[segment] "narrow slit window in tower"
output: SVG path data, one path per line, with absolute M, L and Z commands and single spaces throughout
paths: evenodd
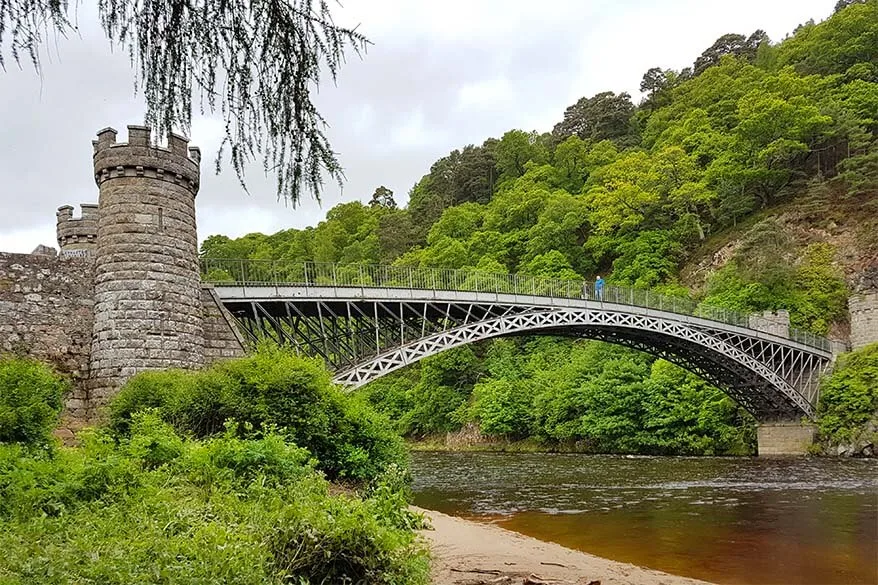
M 163 231 L 164 229 L 163 212 L 163 208 L 159 206 L 158 211 L 158 227 L 159 231 Z

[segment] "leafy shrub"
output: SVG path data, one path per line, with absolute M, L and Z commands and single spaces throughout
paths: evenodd
M 226 484 L 245 485 L 256 481 L 263 486 L 281 486 L 299 480 L 312 470 L 314 462 L 308 451 L 288 442 L 285 437 L 271 428 L 266 429 L 260 439 L 242 439 L 238 437 L 238 426 L 236 422 L 228 421 L 224 435 L 191 445 L 185 456 L 178 460 L 178 467 L 186 472 L 190 482 L 209 489 L 216 484 Z
M 269 543 L 275 569 L 282 574 L 296 576 L 305 583 L 410 583 L 425 582 L 428 571 L 426 559 L 412 543 L 411 532 L 388 526 L 374 514 L 369 507 L 351 498 L 340 496 L 329 501 L 328 511 L 309 502 L 287 508 L 287 513 L 280 517 Z
M 119 442 L 100 430 L 83 436 L 82 447 L 35 453 L 20 445 L 0 445 L 0 583 L 101 583 L 111 585 L 137 583 L 172 583 L 182 585 L 221 583 L 256 585 L 288 583 L 363 583 L 416 585 L 428 582 L 428 560 L 425 548 L 400 520 L 405 514 L 405 499 L 392 491 L 397 486 L 388 480 L 377 480 L 390 490 L 377 489 L 365 500 L 350 495 L 330 496 L 328 482 L 308 463 L 308 452 L 289 443 L 287 437 L 269 428 L 251 433 L 259 437 L 241 438 L 237 423 L 229 423 L 223 433 L 204 442 L 182 439 L 154 411 L 132 414 L 128 438 Z
M 132 457 L 141 461 L 145 468 L 156 468 L 171 463 L 182 455 L 184 448 L 182 439 L 174 432 L 172 427 L 163 421 L 154 411 L 142 410 L 133 414 L 131 421 L 131 437 L 127 445 L 127 453 Z
M 67 388 L 66 382 L 46 365 L 34 360 L 12 357 L 2 357 L 0 361 L 0 442 L 13 442 L 31 445 L 47 443 L 59 419 L 62 406 L 62 397 Z
M 817 414 L 819 431 L 823 438 L 833 443 L 839 443 L 851 440 L 872 417 L 878 413 L 878 344 L 873 344 L 840 357 L 832 373 L 822 381 L 820 398 Z
M 138 488 L 138 464 L 114 450 L 112 441 L 107 435 L 83 433 L 79 434 L 83 446 L 77 450 L 61 450 L 57 452 L 30 451 L 20 445 L 0 445 L 0 519 L 14 517 L 28 518 L 34 515 L 61 516 L 81 505 L 99 500 L 109 502 L 125 497 L 133 490 Z
M 238 403 L 239 393 L 234 381 L 222 372 L 209 368 L 196 374 L 190 371 L 180 370 L 146 371 L 131 378 L 111 402 L 109 416 L 110 426 L 117 434 L 128 435 L 132 414 L 145 409 L 154 409 L 162 419 L 178 429 L 188 431 L 199 437 L 209 436 L 223 431 L 225 421 L 239 413 Z
M 149 408 L 180 433 L 204 439 L 223 432 L 225 422 L 231 418 L 241 423 L 236 429 L 244 435 L 269 426 L 284 430 L 292 442 L 308 450 L 318 461 L 318 467 L 331 478 L 366 480 L 376 476 L 388 463 L 405 461 L 405 448 L 386 420 L 369 407 L 361 397 L 348 395 L 332 384 L 329 374 L 319 360 L 298 357 L 277 347 L 266 345 L 250 356 L 221 363 L 201 372 L 182 371 L 146 372 L 132 377 L 110 404 L 110 427 L 122 438 L 129 434 L 134 414 Z
M 371 482 L 364 495 L 366 504 L 371 507 L 377 516 L 383 518 L 393 526 L 404 529 L 418 529 L 427 527 L 427 521 L 423 514 L 409 510 L 408 503 L 411 499 L 411 476 L 408 470 L 396 464 L 390 464 L 384 471 Z
M 846 317 L 847 288 L 841 271 L 834 265 L 835 249 L 824 242 L 807 246 L 796 268 L 781 261 L 755 263 L 763 268 L 760 272 L 746 265 L 752 260 L 748 256 L 742 255 L 713 274 L 709 280 L 708 294 L 704 304 L 746 312 L 783 309 L 789 310 L 792 326 L 805 329 L 821 335 L 827 334 L 832 323 L 844 321 Z
M 481 432 L 486 435 L 497 435 L 515 439 L 528 436 L 530 430 L 533 407 L 533 390 L 526 381 L 512 381 L 501 379 L 492 379 L 485 382 L 481 382 L 475 386 L 473 393 L 475 401 L 473 405 L 473 413 L 478 419 Z

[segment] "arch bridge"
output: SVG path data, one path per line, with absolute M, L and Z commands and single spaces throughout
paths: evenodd
M 473 271 L 385 266 L 342 266 L 327 264 L 203 259 L 201 268 L 203 281 L 213 285 L 218 297 L 252 343 L 268 337 L 305 354 L 322 357 L 335 373 L 335 381 L 353 388 L 447 349 L 490 338 L 515 335 L 551 335 L 593 339 L 634 348 L 675 363 L 719 387 L 762 422 L 794 420 L 812 416 L 816 407 L 819 377 L 833 361 L 831 341 L 760 315 L 745 315 L 643 290 L 609 286 L 600 291 L 585 282 Z

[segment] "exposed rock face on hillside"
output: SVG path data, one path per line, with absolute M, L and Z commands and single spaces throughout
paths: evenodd
M 798 199 L 777 209 L 775 214 L 768 210 L 755 220 L 717 235 L 707 241 L 702 249 L 683 266 L 680 272 L 682 283 L 698 291 L 703 290 L 710 275 L 724 266 L 735 256 L 748 232 L 761 221 L 771 220 L 780 226 L 795 245 L 796 249 L 792 251 L 794 257 L 799 257 L 807 245 L 820 242 L 827 243 L 835 248 L 838 265 L 844 271 L 848 285 L 853 292 L 878 291 L 878 206 L 867 197 L 859 197 L 854 200 L 835 204 L 824 202 L 814 207 L 801 203 Z
M 878 254 L 869 259 L 863 267 L 861 273 L 852 275 L 852 289 L 857 292 L 878 291 Z

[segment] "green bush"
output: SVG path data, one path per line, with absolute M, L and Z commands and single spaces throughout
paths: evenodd
M 360 397 L 347 394 L 332 384 L 329 374 L 319 360 L 298 357 L 275 346 L 264 346 L 248 357 L 221 363 L 201 372 L 182 371 L 148 372 L 132 377 L 110 404 L 110 426 L 119 437 L 128 436 L 133 414 L 150 408 L 180 433 L 200 438 L 210 437 L 222 432 L 226 421 L 233 418 L 241 424 L 238 428 L 243 435 L 270 425 L 283 429 L 294 443 L 308 450 L 318 461 L 318 467 L 333 479 L 370 480 L 391 462 L 404 462 L 406 456 L 402 442 L 384 418 L 378 414 Z
M 48 366 L 34 360 L 14 357 L 1 357 L 0 362 L 0 442 L 17 443 L 31 445 L 47 443 L 60 417 L 63 395 L 67 388 L 66 382 Z
M 473 392 L 474 400 L 472 409 L 474 416 L 478 419 L 481 432 L 486 435 L 518 439 L 528 436 L 531 428 L 533 405 L 533 390 L 526 381 L 512 381 L 501 379 L 490 379 L 476 385 Z
M 365 499 L 350 495 L 330 495 L 328 482 L 312 467 L 306 451 L 289 443 L 288 438 L 272 429 L 262 429 L 257 438 L 241 438 L 237 423 L 229 423 L 223 433 L 204 442 L 181 438 L 154 412 L 141 412 L 131 416 L 127 439 L 119 441 L 103 430 L 83 434 L 82 446 L 50 453 L 29 451 L 20 445 L 0 445 L 0 584 L 37 583 L 50 585 L 72 583 L 128 584 L 133 583 L 172 583 L 176 585 L 318 583 L 426 584 L 429 566 L 426 550 L 410 528 L 399 520 L 406 516 L 405 499 L 390 480 L 379 479 Z
M 839 443 L 851 440 L 857 435 L 868 421 L 878 413 L 878 344 L 873 344 L 840 357 L 832 373 L 822 381 L 817 416 L 820 436 L 832 443 Z

